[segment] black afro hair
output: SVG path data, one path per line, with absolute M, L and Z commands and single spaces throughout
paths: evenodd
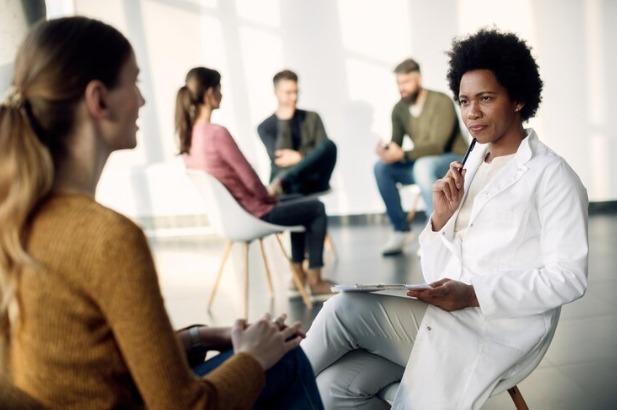
M 538 66 L 531 53 L 531 48 L 522 40 L 513 33 L 503 33 L 496 29 L 483 28 L 473 35 L 453 41 L 451 50 L 446 53 L 450 58 L 447 79 L 455 100 L 458 101 L 461 77 L 467 72 L 479 69 L 487 69 L 492 71 L 498 81 L 507 91 L 513 101 L 524 103 L 521 113 L 522 120 L 526 121 L 530 118 L 534 117 L 540 104 L 543 84 L 539 74 Z

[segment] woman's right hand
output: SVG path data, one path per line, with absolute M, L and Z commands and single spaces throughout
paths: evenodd
M 458 208 L 464 195 L 464 178 L 467 170 L 463 168 L 462 172 L 457 171 L 462 165 L 460 161 L 455 161 L 450 164 L 450 168 L 447 173 L 443 178 L 436 181 L 432 188 L 433 194 L 433 201 L 434 211 L 431 220 L 433 231 L 439 231 L 446 223 Z
M 282 178 L 278 177 L 277 176 L 266 188 L 266 189 L 269 195 L 275 198 L 279 197 L 283 192 L 282 183 Z
M 231 333 L 233 348 L 236 353 L 244 352 L 254 357 L 261 365 L 265 371 L 271 367 L 276 363 L 289 351 L 299 346 L 302 337 L 299 333 L 300 327 L 300 323 L 296 323 L 290 326 L 282 328 L 279 323 L 272 322 L 270 314 L 266 313 L 261 319 L 249 326 L 244 318 L 236 320 Z

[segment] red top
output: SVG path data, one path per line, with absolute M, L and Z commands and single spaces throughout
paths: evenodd
M 270 212 L 276 202 L 276 198 L 270 195 L 254 170 L 242 153 L 228 130 L 224 127 L 216 124 L 206 123 L 196 123 L 193 128 L 190 152 L 182 155 L 187 168 L 202 170 L 214 176 L 224 185 L 243 208 L 256 217 L 260 217 Z

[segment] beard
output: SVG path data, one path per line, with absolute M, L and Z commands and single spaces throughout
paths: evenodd
M 401 96 L 402 101 L 403 101 L 408 104 L 411 105 L 415 104 L 418 98 L 421 91 L 421 88 L 418 88 L 416 91 L 405 97 Z

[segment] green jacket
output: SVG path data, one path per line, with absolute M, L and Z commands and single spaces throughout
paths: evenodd
M 448 96 L 440 92 L 427 90 L 427 94 L 421 114 L 417 117 L 412 117 L 409 110 L 409 104 L 401 100 L 394 107 L 392 113 L 392 141 L 402 146 L 404 136 L 408 135 L 413 142 L 414 146 L 412 150 L 405 153 L 408 160 L 414 160 L 421 157 L 433 155 L 438 155 L 449 152 L 464 155 L 468 145 L 461 131 L 453 102 Z

